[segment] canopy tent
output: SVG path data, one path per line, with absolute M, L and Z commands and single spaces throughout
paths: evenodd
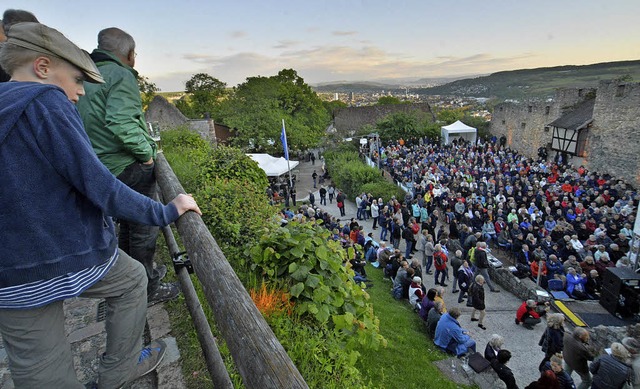
M 267 176 L 271 177 L 276 176 L 274 177 L 280 176 L 288 172 L 288 165 L 287 160 L 283 157 L 277 158 L 272 156 L 268 154 L 246 154 L 251 158 L 258 163 L 259 167 L 265 172 Z M 290 168 L 293 169 L 299 165 L 299 161 L 290 160 L 289 163 Z
M 465 124 L 458 120 L 450 125 L 441 127 L 441 132 L 443 144 L 448 145 L 453 139 L 451 138 L 458 136 L 474 144 L 476 143 L 477 135 L 477 129 L 469 126 Z

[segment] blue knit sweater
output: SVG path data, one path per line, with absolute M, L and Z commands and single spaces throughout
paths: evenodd
M 88 139 L 77 111 L 61 89 L 55 86 L 26 82 L 0 83 L 0 288 L 49 279 L 104 263 L 113 255 L 117 242 L 111 216 L 149 225 L 167 225 L 179 217 L 174 204 L 163 205 L 139 194 L 117 180 L 97 158 Z

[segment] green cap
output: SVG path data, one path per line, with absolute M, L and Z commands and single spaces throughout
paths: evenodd
M 77 46 L 58 31 L 43 24 L 30 22 L 25 22 L 12 25 L 7 35 L 6 44 L 11 44 L 47 55 L 51 55 L 63 59 L 79 68 L 85 74 L 87 82 L 96 83 L 103 83 L 105 82 L 95 64 L 90 57 L 88 53 Z

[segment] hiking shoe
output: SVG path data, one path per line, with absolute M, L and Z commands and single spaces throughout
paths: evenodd
M 166 275 L 167 273 L 167 267 L 164 265 L 160 265 L 155 268 L 156 273 L 157 271 L 158 277 L 158 281 L 162 280 Z
M 167 347 L 164 341 L 160 340 L 154 340 L 147 346 L 142 349 L 135 369 L 128 381 L 129 383 L 151 372 L 156 369 L 162 360 L 165 354 L 166 348 Z
M 158 287 L 152 292 L 148 296 L 148 306 L 152 306 L 159 303 L 171 300 L 175 298 L 180 294 L 180 290 L 176 283 L 159 283 Z

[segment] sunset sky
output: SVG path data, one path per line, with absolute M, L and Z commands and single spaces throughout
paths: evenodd
M 114 26 L 129 32 L 137 42 L 137 70 L 157 84 L 164 91 L 184 90 L 184 82 L 196 73 L 205 72 L 233 86 L 252 76 L 270 76 L 285 68 L 293 68 L 310 84 L 342 80 L 355 81 L 395 78 L 434 77 L 485 74 L 505 70 L 563 65 L 577 65 L 624 60 L 640 59 L 640 28 L 638 24 L 640 0 L 599 1 L 595 0 L 480 1 L 384 0 L 355 0 L 201 1 L 181 0 L 129 1 L 21 0 L 14 3 L 4 2 L 5 7 L 25 9 L 35 13 L 41 22 L 59 30 L 88 52 L 95 48 L 97 31 Z

